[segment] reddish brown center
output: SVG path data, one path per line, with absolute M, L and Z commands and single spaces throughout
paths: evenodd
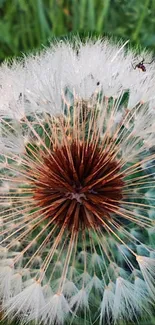
M 123 179 L 119 165 L 108 152 L 102 150 L 99 145 L 89 144 L 84 141 L 79 142 L 73 141 L 68 145 L 56 146 L 54 150 L 49 154 L 43 157 L 43 164 L 37 168 L 37 177 L 35 176 L 36 181 L 34 181 L 34 196 L 33 196 L 37 206 L 45 209 L 47 218 L 53 218 L 53 221 L 61 225 L 63 224 L 70 229 L 78 230 L 79 228 L 88 227 L 97 227 L 105 220 L 110 217 L 110 213 L 117 211 L 122 197 Z

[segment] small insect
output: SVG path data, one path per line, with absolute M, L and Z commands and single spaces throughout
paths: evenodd
M 147 63 L 147 61 L 146 63 L 144 58 L 143 60 L 139 62 L 139 63 L 134 66 L 132 65 L 134 70 L 135 69 L 137 68 L 140 69 L 144 72 L 146 71 L 146 67 L 145 67 L 144 63 L 147 64 L 151 64 L 154 60 L 154 59 L 150 62 Z

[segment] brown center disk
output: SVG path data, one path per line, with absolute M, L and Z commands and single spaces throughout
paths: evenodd
M 85 142 L 80 142 L 72 141 L 69 145 L 56 147 L 51 153 L 51 155 L 46 155 L 43 159 L 43 164 L 38 167 L 37 174 L 39 175 L 34 183 L 34 193 L 33 197 L 37 206 L 45 209 L 48 218 L 54 218 L 53 222 L 60 225 L 64 224 L 66 228 L 77 230 L 77 231 L 81 228 L 99 227 L 104 219 L 110 218 L 110 213 L 117 211 L 119 207 L 119 201 L 122 197 L 122 191 L 124 183 L 122 173 L 120 176 L 120 168 L 116 160 L 113 160 L 112 156 L 106 152 L 104 152 L 101 148 Z

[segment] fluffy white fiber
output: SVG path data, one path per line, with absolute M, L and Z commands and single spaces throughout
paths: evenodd
M 106 39 L 87 39 L 84 43 L 76 38 L 72 42 L 66 41 L 56 42 L 40 53 L 2 64 L 0 71 L 0 241 L 0 298 L 5 317 L 18 319 L 22 324 L 33 321 L 37 324 L 50 325 L 77 324 L 79 319 L 84 324 L 92 324 L 98 319 L 100 325 L 131 321 L 135 321 L 142 317 L 144 313 L 151 315 L 155 291 L 155 249 L 154 242 L 155 198 L 154 193 L 155 185 L 155 64 L 150 53 L 137 54 L 130 50 L 128 42 L 116 44 Z M 80 176 L 85 169 L 85 178 L 73 184 L 77 167 Z M 97 147 L 97 157 L 92 171 L 88 160 L 95 156 Z M 144 59 L 145 72 L 136 67 Z M 78 151 L 73 152 L 73 158 L 70 149 L 78 142 Z M 50 178 L 53 183 L 48 188 Z M 87 183 L 87 191 L 82 190 Z M 79 219 L 83 227 L 78 227 Z M 107 183 L 114 184 L 112 189 Z M 65 162 L 68 156 L 70 164 Z M 107 162 L 111 164 L 109 168 Z

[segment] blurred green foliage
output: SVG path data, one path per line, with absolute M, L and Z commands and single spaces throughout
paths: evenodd
M 70 32 L 76 32 L 85 33 L 90 32 L 99 35 L 112 35 L 117 37 L 121 37 L 125 39 L 130 39 L 131 44 L 149 48 L 155 51 L 155 0 L 94 0 L 0 0 L 0 62 L 7 57 L 18 56 L 33 49 L 38 49 L 43 45 L 47 45 L 52 37 L 64 35 Z

